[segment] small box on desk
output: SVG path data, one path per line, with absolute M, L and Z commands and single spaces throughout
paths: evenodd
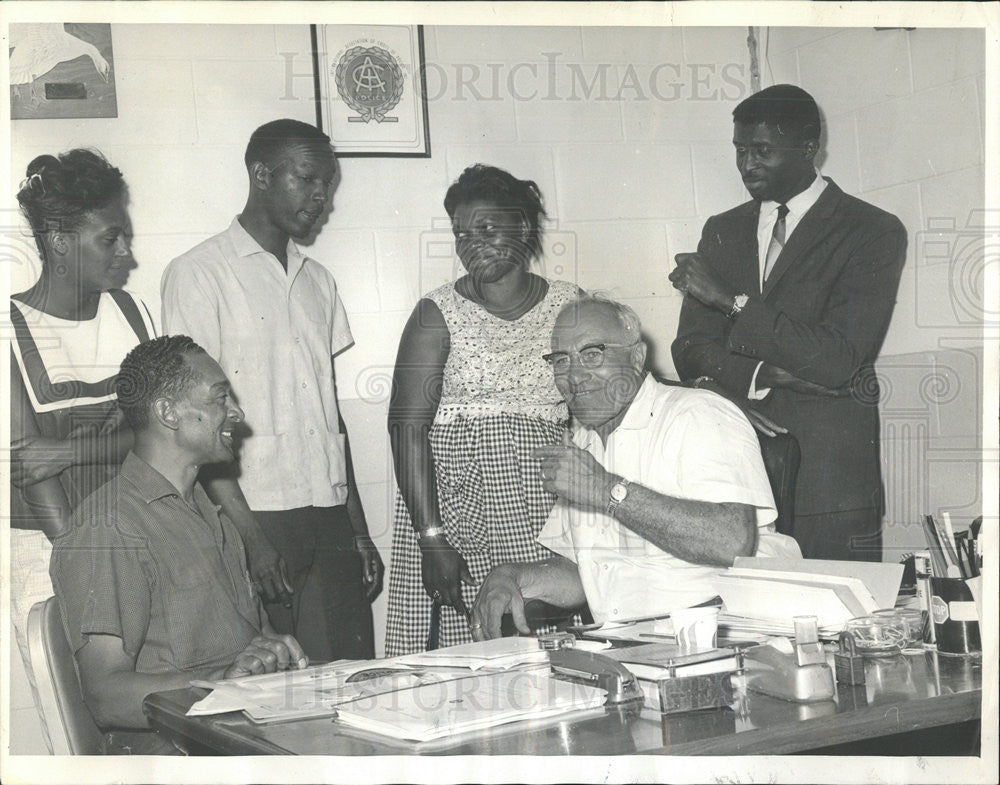
M 688 653 L 675 644 L 656 643 L 606 651 L 605 653 L 623 664 L 637 677 L 644 696 L 644 706 L 664 714 L 691 711 L 729 706 L 733 699 L 732 675 L 743 671 L 743 652 L 730 649 L 710 649 Z

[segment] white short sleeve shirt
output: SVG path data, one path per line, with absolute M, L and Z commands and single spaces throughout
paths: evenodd
M 721 503 L 741 503 L 755 507 L 759 532 L 758 555 L 787 555 L 785 536 L 772 533 L 777 514 L 755 432 L 737 406 L 709 391 L 662 385 L 647 375 L 621 424 L 609 435 L 606 446 L 594 431 L 582 427 L 574 435 L 574 444 L 588 451 L 609 471 L 670 497 Z M 616 621 L 663 613 L 703 602 L 717 595 L 711 584 L 720 568 L 693 564 L 665 552 L 604 513 L 582 510 L 559 500 L 537 540 L 551 550 L 576 563 L 595 622 Z
M 163 326 L 167 334 L 188 334 L 218 361 L 228 377 L 251 432 L 241 445 L 239 482 L 251 509 L 265 511 L 345 504 L 347 497 L 346 460 L 334 383 L 333 356 L 354 342 L 334 278 L 322 265 L 304 255 L 291 240 L 287 248 L 287 273 L 275 256 L 263 249 L 235 219 L 229 228 L 172 261 L 165 271 L 161 284 Z

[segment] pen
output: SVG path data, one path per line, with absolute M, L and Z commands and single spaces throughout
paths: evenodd
M 968 532 L 963 531 L 954 534 L 954 538 L 958 553 L 959 559 L 958 565 L 961 573 L 961 577 L 966 578 L 973 577 L 972 565 L 972 561 L 969 549 Z
M 958 559 L 957 547 L 957 543 L 949 512 L 943 512 L 942 514 L 945 530 L 947 537 L 947 546 L 952 552 L 960 566 L 960 559 Z

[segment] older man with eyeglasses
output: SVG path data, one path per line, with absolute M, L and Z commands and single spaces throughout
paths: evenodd
M 605 299 L 588 297 L 565 306 L 555 323 L 551 354 L 545 355 L 572 416 L 572 440 L 567 433 L 565 444 L 536 448 L 543 484 L 559 497 L 538 540 L 555 554 L 543 562 L 498 565 L 482 585 L 473 608 L 472 630 L 477 640 L 500 636 L 500 618 L 509 611 L 519 632 L 529 633 L 523 602 L 535 598 L 568 609 L 588 604 L 596 622 L 623 621 L 705 603 L 715 596 L 711 579 L 741 555 L 799 555 L 793 540 L 773 532 L 776 510 L 754 430 L 737 406 L 711 392 L 658 383 L 645 369 L 647 349 L 637 315 L 628 307 Z

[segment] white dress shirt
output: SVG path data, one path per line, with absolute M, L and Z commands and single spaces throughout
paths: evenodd
M 785 221 L 785 245 L 806 213 L 817 201 L 828 184 L 816 169 L 816 177 L 807 188 L 787 201 L 788 212 Z M 767 253 L 776 220 L 779 203 L 775 201 L 763 201 L 760 206 L 758 219 L 757 238 L 759 269 L 759 281 L 761 292 L 763 288 Z M 752 400 L 763 400 L 772 388 L 757 389 L 756 379 L 762 363 L 756 366 L 749 388 L 748 397 Z
M 230 383 L 252 433 L 241 445 L 239 482 L 251 509 L 263 511 L 287 510 L 308 506 L 327 507 L 347 503 L 345 437 L 340 432 L 332 356 L 354 343 L 333 276 L 320 264 L 304 255 L 290 239 L 287 248 L 287 271 L 234 219 L 229 229 L 201 243 L 168 265 L 161 284 L 164 330 L 169 334 L 188 334 L 219 362 Z
M 572 437 L 575 444 L 588 452 L 609 471 L 670 497 L 718 503 L 739 503 L 755 507 L 758 532 L 757 556 L 794 555 L 799 552 L 792 539 L 774 532 L 775 505 L 755 432 L 737 407 L 722 397 L 703 391 L 660 384 L 648 375 L 619 426 L 608 436 L 606 446 L 593 429 L 579 428 Z M 717 595 L 712 581 L 722 568 L 692 563 L 666 552 L 601 511 L 582 510 L 559 499 L 537 539 L 544 546 L 576 563 L 591 612 L 596 622 L 617 621 L 664 613 L 703 602 Z

